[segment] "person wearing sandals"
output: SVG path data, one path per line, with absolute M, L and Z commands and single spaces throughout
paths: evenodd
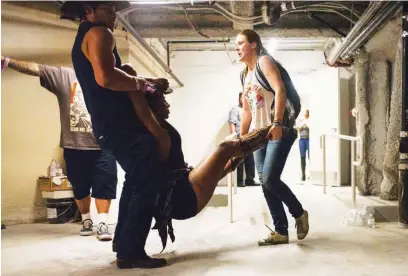
M 254 153 L 256 167 L 259 175 L 262 180 L 262 189 L 274 223 L 275 230 L 270 233 L 267 238 L 258 241 L 258 246 L 284 244 L 289 242 L 288 227 L 288 222 L 284 208 L 283 203 L 288 207 L 289 211 L 296 221 L 297 237 L 300 241 L 307 236 L 309 229 L 308 214 L 292 191 L 281 179 L 281 175 L 291 148 L 297 137 L 297 131 L 294 127 L 295 120 L 299 114 L 301 106 L 299 97 L 288 74 L 281 64 L 274 60 L 264 47 L 258 34 L 254 30 L 246 29 L 239 33 L 236 38 L 236 48 L 239 58 L 246 66 L 241 75 L 244 97 L 241 127 L 241 137 L 252 130 L 261 129 L 266 126 L 272 124 L 267 135 L 269 139 L 263 146 Z M 284 128 L 288 130 L 284 133 Z

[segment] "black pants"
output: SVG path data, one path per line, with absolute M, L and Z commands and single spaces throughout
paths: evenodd
M 119 204 L 119 212 L 118 221 L 115 232 L 115 238 L 118 242 L 117 247 L 117 258 L 137 258 L 145 255 L 144 247 L 151 226 L 155 205 L 155 201 L 165 180 L 163 169 L 159 162 L 158 146 L 154 137 L 148 133 L 131 134 L 127 133 L 125 134 L 106 135 L 98 139 L 102 148 L 111 152 L 125 172 L 125 180 Z
M 237 168 L 237 180 L 238 186 L 244 186 L 243 183 L 243 171 L 245 165 L 245 170 L 246 176 L 245 185 L 252 185 L 256 182 L 254 181 L 255 175 L 255 166 L 253 154 L 249 154 L 245 159 Z
M 80 150 L 64 148 L 64 156 L 68 180 L 72 184 L 74 196 L 76 200 L 82 200 L 91 194 L 92 197 L 98 199 L 116 199 L 117 177 L 117 167 L 115 158 L 109 153 L 102 150 Z

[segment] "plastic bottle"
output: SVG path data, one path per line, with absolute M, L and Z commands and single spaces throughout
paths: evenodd
M 373 214 L 369 214 L 367 221 L 367 224 L 369 228 L 375 228 L 375 220 Z
M 49 177 L 53 177 L 56 176 L 57 168 L 58 164 L 55 159 L 53 159 L 50 164 L 49 167 Z

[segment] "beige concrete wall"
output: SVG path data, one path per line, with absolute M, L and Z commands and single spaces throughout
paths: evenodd
M 198 52 L 180 52 L 172 52 L 173 57 L 171 61 L 172 68 L 183 82 L 185 86 L 177 90 L 168 96 L 168 100 L 171 106 L 171 111 L 169 120 L 179 131 L 182 137 L 183 147 L 185 159 L 190 165 L 195 166 L 204 158 L 229 134 L 228 123 L 228 115 L 231 108 L 238 104 L 238 94 L 242 90 L 239 78 L 239 73 L 243 66 L 239 64 L 232 65 L 226 53 L 206 51 Z M 226 185 L 226 181 L 222 180 L 219 185 Z
M 45 217 L 44 203 L 37 185 L 38 177 L 45 174 L 50 161 L 54 158 L 63 163 L 62 151 L 59 147 L 60 126 L 58 105 L 56 97 L 40 86 L 38 78 L 17 73 L 11 69 L 6 69 L 1 76 L 2 106 L 2 155 L 1 202 L 2 220 L 8 224 L 31 222 Z M 2 54 L 13 58 L 54 65 L 72 66 L 70 54 L 77 27 L 75 23 L 59 19 L 56 15 L 13 5 L 9 3 L 2 3 L 2 41 Z M 134 43 L 130 46 L 126 31 L 115 31 L 119 51 L 124 62 L 129 62 L 129 50 L 137 55 L 139 50 Z M 121 180 L 124 173 L 120 170 Z M 147 70 L 139 67 L 139 71 Z

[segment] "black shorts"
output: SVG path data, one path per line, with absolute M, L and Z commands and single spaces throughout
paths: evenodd
M 173 195 L 172 200 L 173 200 L 172 213 L 172 218 L 178 220 L 184 220 L 193 217 L 197 215 L 197 199 L 196 194 L 188 178 L 188 173 L 183 178 L 177 181 L 173 191 Z
M 80 200 L 91 194 L 92 198 L 103 199 L 116 199 L 117 177 L 117 166 L 115 158 L 110 154 L 105 151 L 99 150 L 80 150 L 64 148 L 64 157 L 66 165 L 67 176 L 72 186 L 75 199 Z

